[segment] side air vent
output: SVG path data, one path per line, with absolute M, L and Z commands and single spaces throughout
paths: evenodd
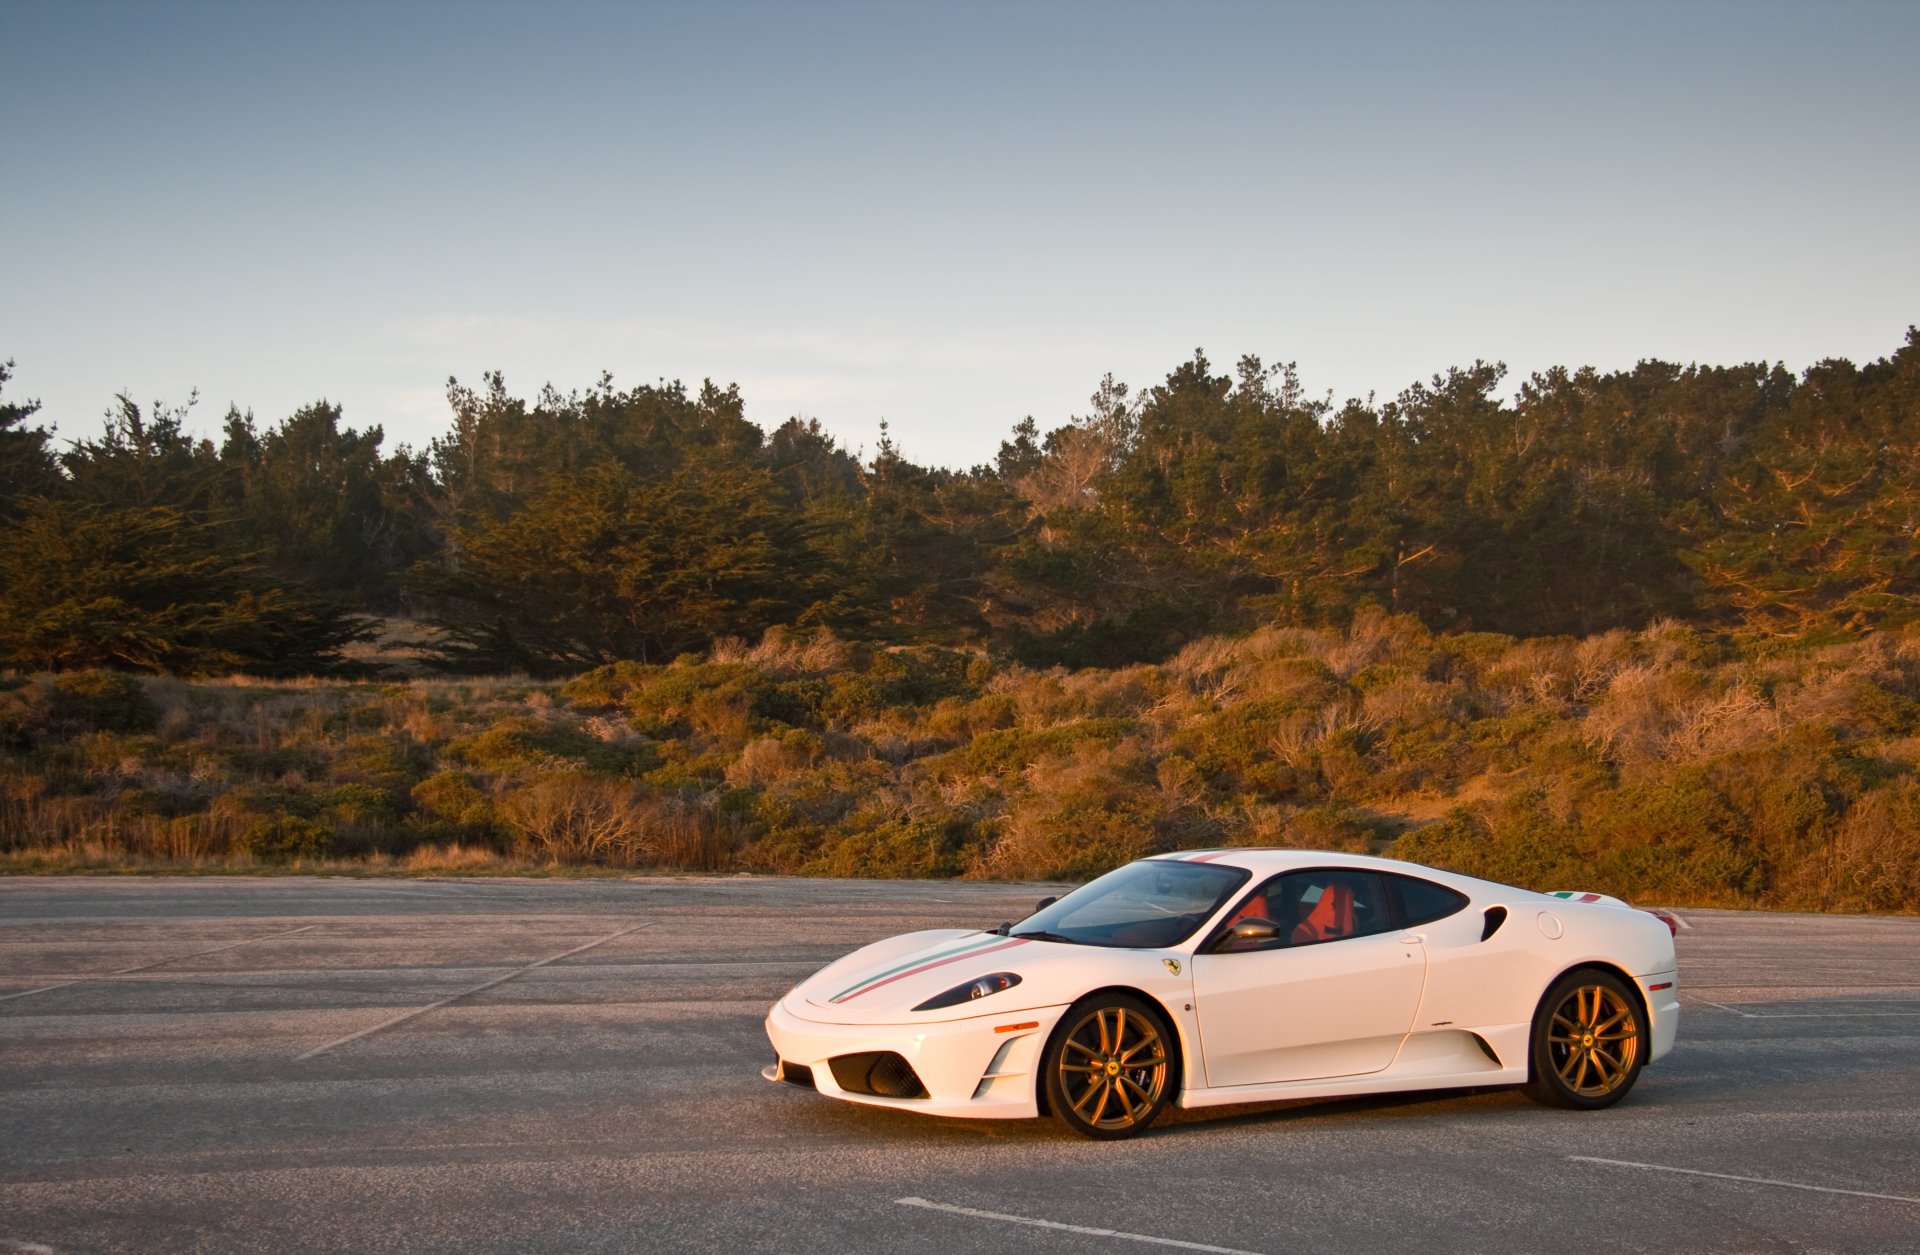
M 864 1052 L 834 1057 L 828 1061 L 836 1083 L 846 1092 L 894 1098 L 926 1098 L 928 1094 L 921 1081 L 908 1062 L 899 1053 L 889 1052 Z
M 1483 929 L 1481 941 L 1488 940 L 1496 933 L 1505 921 L 1508 914 L 1507 909 L 1501 906 L 1492 906 L 1485 911 Z
M 786 1083 L 809 1089 L 815 1089 L 816 1085 L 811 1068 L 806 1065 L 783 1062 L 781 1068 L 781 1079 Z

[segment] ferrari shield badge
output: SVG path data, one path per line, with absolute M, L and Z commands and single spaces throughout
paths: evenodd
M 1167 958 L 1162 961 L 1170 973 L 1176 976 L 1180 974 L 1181 970 L 1181 962 L 1177 959 L 1171 958 Z

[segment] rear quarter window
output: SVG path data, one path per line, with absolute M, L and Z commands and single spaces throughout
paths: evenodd
M 1466 895 L 1447 887 L 1415 878 L 1396 874 L 1387 876 L 1397 896 L 1402 925 L 1409 927 L 1434 921 L 1451 915 L 1466 907 L 1470 900 Z

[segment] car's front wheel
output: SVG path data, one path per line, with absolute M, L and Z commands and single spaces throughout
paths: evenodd
M 1158 1011 L 1138 998 L 1117 993 L 1097 995 L 1071 1007 L 1050 1042 L 1044 1061 L 1043 1078 L 1048 1104 L 1055 1117 L 1076 1133 L 1096 1139 L 1119 1139 L 1136 1135 L 1149 1127 L 1170 1098 L 1171 1031 Z
M 1565 974 L 1551 986 L 1536 1012 L 1532 1030 L 1530 1079 L 1524 1088 L 1530 1097 L 1545 1104 L 1578 1109 L 1598 1109 L 1618 1101 L 1632 1088 L 1643 1066 L 1648 1045 L 1645 1019 L 1633 991 L 1615 974 L 1601 970 L 1585 969 Z

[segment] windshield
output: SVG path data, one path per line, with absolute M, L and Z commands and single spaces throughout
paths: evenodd
M 1238 868 L 1148 859 L 1122 867 L 1078 889 L 1020 922 L 1010 935 L 1118 948 L 1156 948 L 1175 945 L 1191 935 L 1250 875 Z

